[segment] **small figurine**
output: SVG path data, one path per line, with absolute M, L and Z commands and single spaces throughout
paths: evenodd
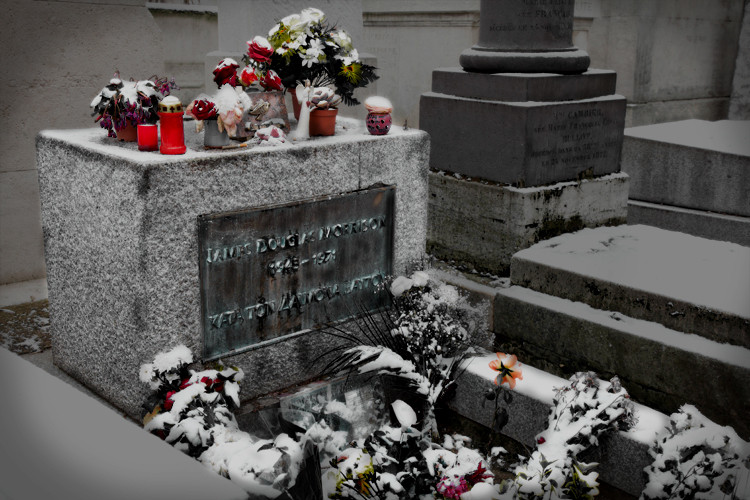
M 310 138 L 309 129 L 310 111 L 309 102 L 312 89 L 310 86 L 310 81 L 306 79 L 305 85 L 299 84 L 296 88 L 296 97 L 301 104 L 300 115 L 294 140 L 306 140 Z

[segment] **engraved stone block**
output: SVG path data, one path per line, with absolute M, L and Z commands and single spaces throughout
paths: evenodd
M 522 186 L 536 186 L 586 177 L 603 175 L 619 171 L 619 161 L 622 144 L 625 113 L 625 98 L 617 95 L 571 101 L 549 102 L 528 101 L 520 102 L 504 102 L 464 98 L 431 92 L 422 95 L 420 106 L 420 125 L 432 136 L 430 169 L 457 173 L 501 183 Z

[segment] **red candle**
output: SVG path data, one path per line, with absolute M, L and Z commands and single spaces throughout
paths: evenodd
M 186 146 L 184 142 L 183 113 L 182 106 L 179 100 L 173 96 L 168 96 L 159 103 L 159 111 L 161 134 L 161 141 L 160 152 L 163 154 L 184 154 L 186 150 Z
M 154 151 L 158 150 L 158 129 L 156 124 L 139 124 L 137 128 L 137 135 L 138 149 L 142 151 Z

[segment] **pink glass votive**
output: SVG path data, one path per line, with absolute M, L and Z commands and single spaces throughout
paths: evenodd
M 138 149 L 142 151 L 158 151 L 158 128 L 156 124 L 139 124 L 137 127 L 137 135 Z

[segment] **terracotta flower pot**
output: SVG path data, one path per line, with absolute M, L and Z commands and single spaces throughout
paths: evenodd
M 328 109 L 324 110 L 313 110 L 310 114 L 310 122 L 309 124 L 310 136 L 332 136 L 335 132 L 335 126 L 338 109 Z
M 117 139 L 121 141 L 130 142 L 137 142 L 137 128 L 128 121 L 125 128 L 120 130 L 116 130 Z

